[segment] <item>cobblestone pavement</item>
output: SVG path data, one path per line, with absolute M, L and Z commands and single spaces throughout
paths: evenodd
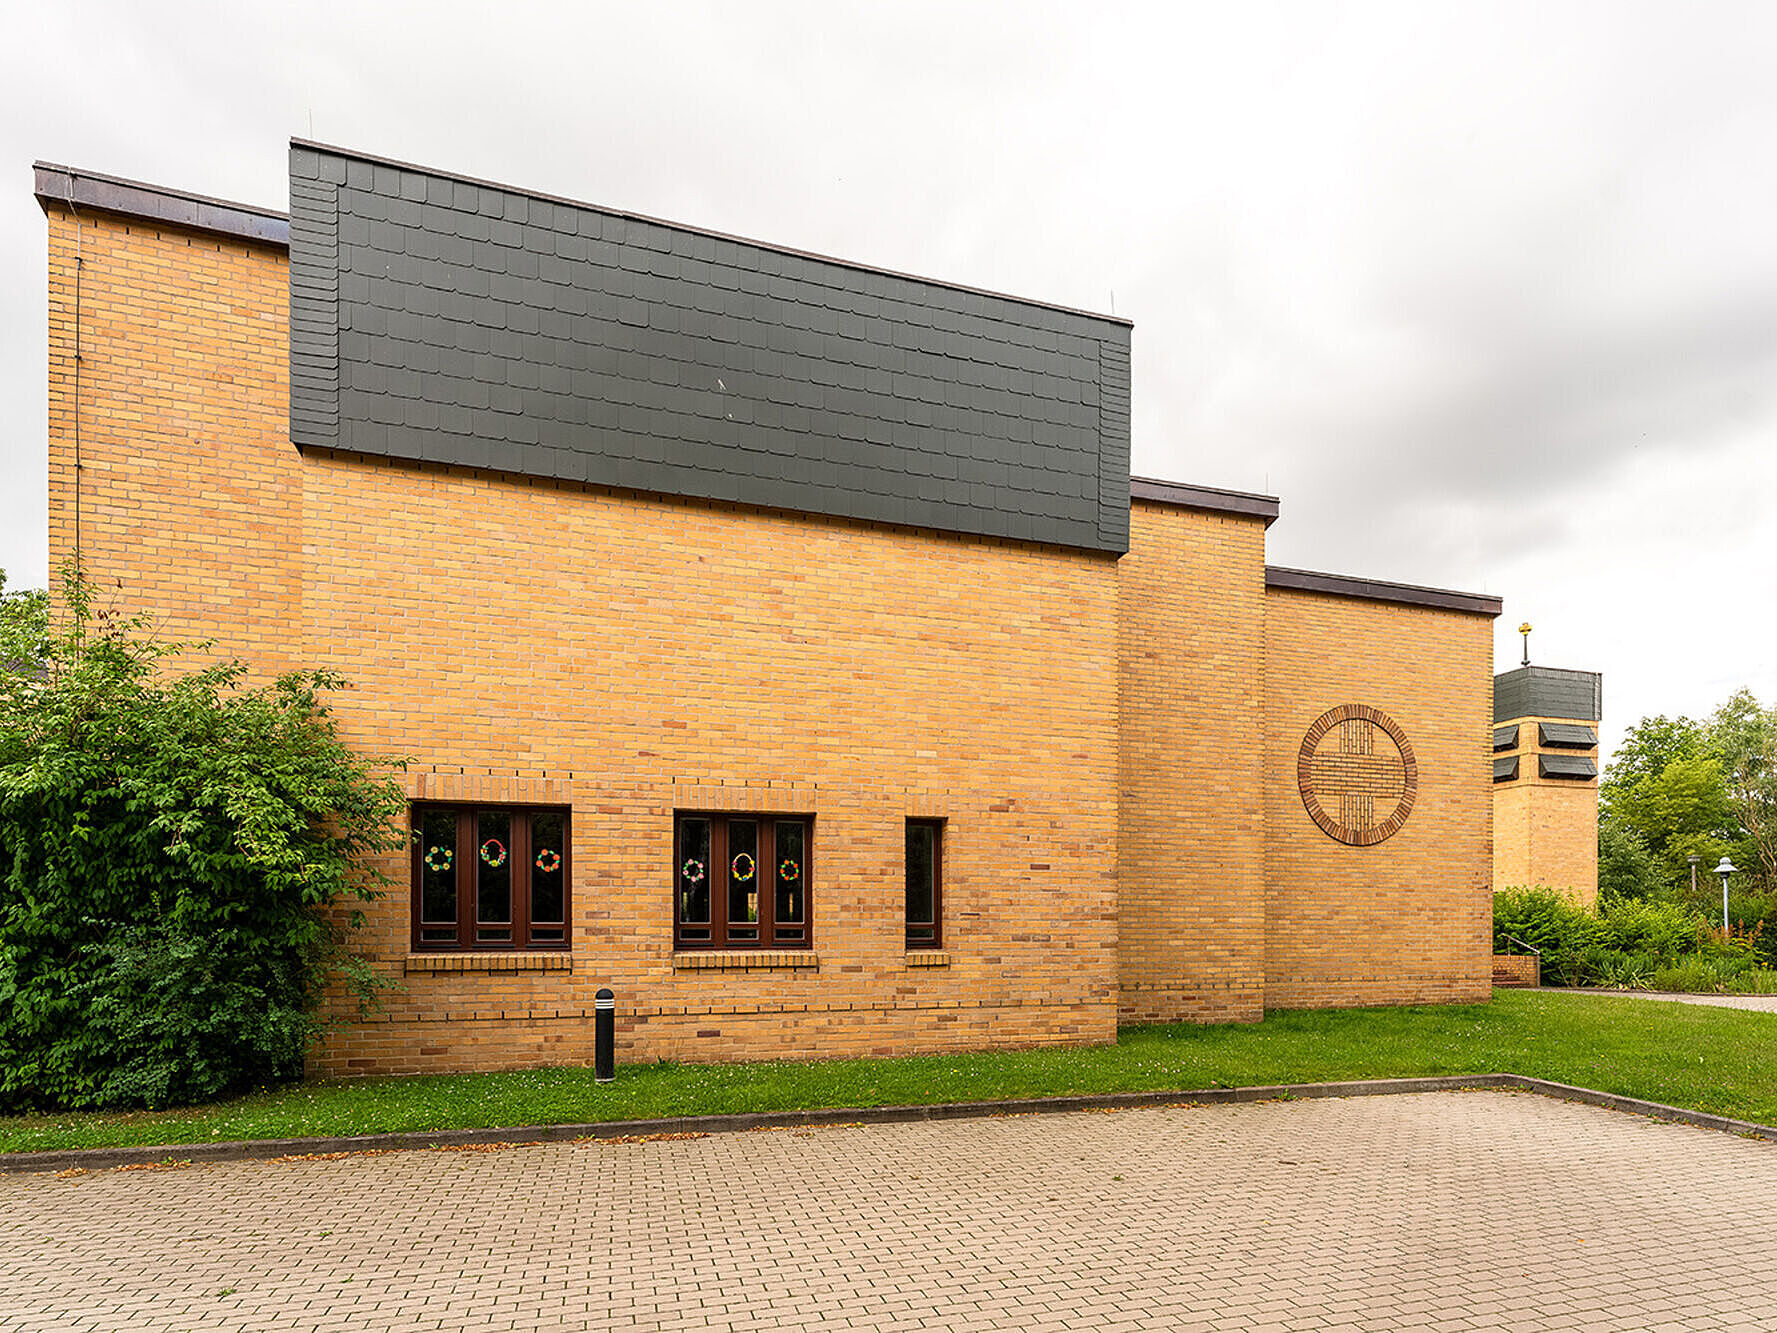
M 1749 1330 L 1777 1326 L 1777 1145 L 1517 1093 L 1445 1093 L 719 1135 L 687 1140 L 398 1153 L 337 1159 L 0 1178 L 0 1327 L 11 1333 L 88 1330 L 995 1329 L 1365 1329 Z

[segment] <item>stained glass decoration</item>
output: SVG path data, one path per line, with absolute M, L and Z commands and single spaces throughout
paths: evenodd
M 732 878 L 742 882 L 751 881 L 756 871 L 756 863 L 754 858 L 750 853 L 742 852 L 735 856 L 731 864 L 730 871 Z
M 553 850 L 545 848 L 539 851 L 535 860 L 536 868 L 546 874 L 553 873 L 560 868 L 560 855 Z
M 491 838 L 483 843 L 479 852 L 481 860 L 488 866 L 496 869 L 504 865 L 508 854 L 507 849 L 499 839 Z
M 454 861 L 454 849 L 440 845 L 434 845 L 429 847 L 424 858 L 424 862 L 427 868 L 434 871 L 447 871 L 451 869 Z

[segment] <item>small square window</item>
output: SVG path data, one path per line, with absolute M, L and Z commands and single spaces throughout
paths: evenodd
M 910 819 L 906 823 L 905 846 L 905 868 L 906 880 L 905 913 L 906 946 L 911 949 L 942 947 L 942 856 L 944 823 L 940 820 Z

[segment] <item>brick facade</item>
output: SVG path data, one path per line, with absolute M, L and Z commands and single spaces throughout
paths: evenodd
M 1588 907 L 1597 901 L 1598 792 L 1597 779 L 1545 778 L 1539 772 L 1538 755 L 1544 751 L 1539 738 L 1539 722 L 1574 724 L 1572 719 L 1531 717 L 1518 720 L 1518 745 L 1500 756 L 1515 755 L 1519 760 L 1517 778 L 1496 784 L 1494 792 L 1495 845 L 1493 885 L 1496 891 L 1517 887 L 1541 886 L 1557 889 Z M 1561 747 L 1547 750 L 1552 755 L 1569 756 L 1580 754 L 1596 759 L 1597 751 Z
M 1206 513 L 1137 500 L 1131 514 L 1131 551 L 1120 563 L 1121 808 L 1118 859 L 1122 1016 L 1125 1022 L 1257 1020 L 1264 1013 L 1264 812 L 1261 798 L 1264 648 L 1264 524 L 1261 519 Z
M 1490 695 L 1474 683 L 1491 656 L 1491 623 L 1481 616 L 1272 589 L 1266 599 L 1265 787 L 1267 896 L 1265 970 L 1267 1007 L 1485 1000 L 1489 995 L 1491 838 Z M 1306 814 L 1299 784 L 1298 761 L 1304 736 L 1325 711 L 1350 701 L 1378 709 L 1396 723 L 1413 747 L 1420 776 L 1414 806 L 1397 833 L 1371 846 L 1349 846 L 1327 835 Z
M 1485 998 L 1487 978 L 1489 620 L 1484 616 L 1266 590 L 1262 517 L 1136 501 L 1127 556 L 314 449 L 299 453 L 288 442 L 287 257 L 279 247 L 50 203 L 50 556 L 59 563 L 78 543 L 88 570 L 175 639 L 210 638 L 266 676 L 293 665 L 338 667 L 355 686 L 338 701 L 345 737 L 362 751 L 408 755 L 412 799 L 565 805 L 573 812 L 570 954 L 413 955 L 405 888 L 374 906 L 360 946 L 401 983 L 373 1021 L 346 1026 L 315 1054 L 318 1074 L 493 1068 L 591 1060 L 593 991 L 607 984 L 619 994 L 619 1059 L 880 1054 L 1113 1039 L 1123 1021 L 1256 1020 L 1268 1007 Z M 695 955 L 672 947 L 673 814 L 683 810 L 811 814 L 813 949 Z M 1419 803 L 1400 832 L 1374 848 L 1338 844 L 1311 822 L 1295 789 L 1296 748 L 1317 715 L 1347 701 L 1380 707 L 1403 726 L 1420 756 Z M 909 817 L 944 818 L 944 949 L 910 954 L 902 934 L 902 836 Z M 76 280 L 79 285 L 79 469 L 74 458 Z

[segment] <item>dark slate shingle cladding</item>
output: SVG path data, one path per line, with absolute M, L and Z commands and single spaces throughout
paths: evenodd
M 1129 327 L 1126 323 L 868 270 L 296 143 L 291 150 L 291 437 L 298 446 L 325 447 L 1122 553 L 1127 550 L 1130 491 Z
M 1550 717 L 1594 721 L 1601 720 L 1602 689 L 1600 673 L 1553 668 L 1531 665 L 1495 675 L 1494 722 L 1499 723 L 1526 717 Z

